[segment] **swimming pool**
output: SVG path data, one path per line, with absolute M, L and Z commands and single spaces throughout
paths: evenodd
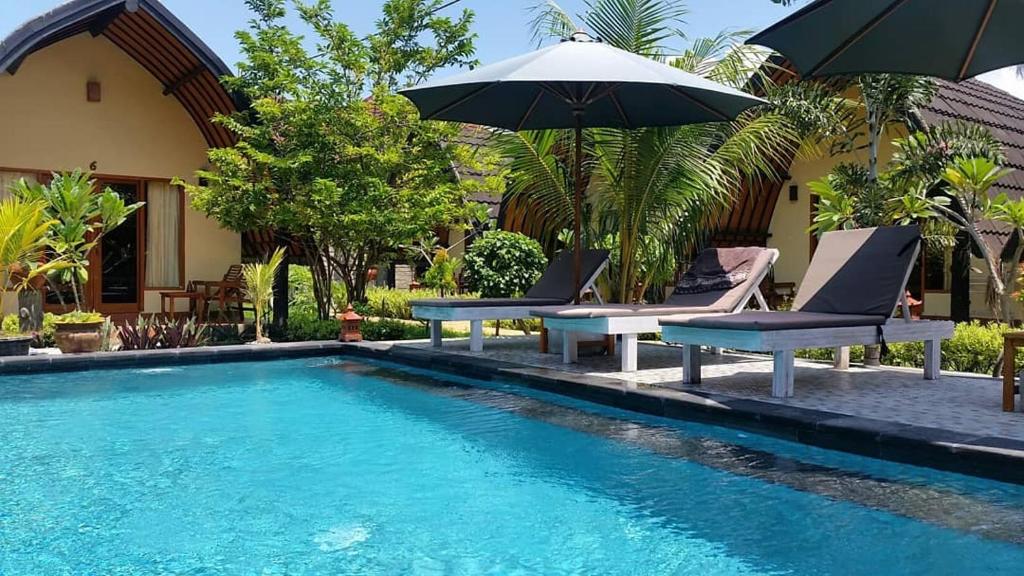
M 4 377 L 0 383 L 0 574 L 679 574 L 1017 574 L 1024 564 L 1024 488 L 807 447 L 734 430 L 647 417 L 497 383 L 476 383 L 371 363 L 306 358 L 284 361 Z

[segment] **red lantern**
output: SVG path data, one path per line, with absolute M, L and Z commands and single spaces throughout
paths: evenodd
M 341 332 L 339 340 L 343 342 L 362 342 L 361 325 L 363 318 L 354 311 L 353 306 L 349 304 L 345 312 L 337 316 L 341 323 Z

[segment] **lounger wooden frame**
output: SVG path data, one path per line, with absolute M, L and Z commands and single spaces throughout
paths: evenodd
M 616 335 L 621 336 L 621 372 L 633 372 L 637 371 L 638 334 L 662 332 L 662 328 L 658 321 L 659 316 L 665 316 L 653 309 L 650 315 L 608 316 L 599 316 L 587 318 L 570 318 L 544 317 L 544 326 L 549 330 L 562 330 L 563 362 L 567 364 L 578 362 L 578 340 L 580 334 L 598 334 L 607 336 Z M 749 287 L 732 310 L 728 312 L 715 312 L 714 314 L 733 314 L 743 311 L 752 300 L 756 301 L 760 309 L 765 311 L 769 309 L 766 299 L 760 289 L 760 285 L 779 257 L 779 251 L 775 249 L 767 249 L 771 256 L 770 265 L 763 267 L 752 280 Z
M 538 309 L 537 305 L 515 306 L 490 306 L 456 307 L 412 305 L 412 318 L 429 321 L 429 332 L 432 346 L 438 348 L 442 347 L 442 326 L 444 321 L 470 321 L 470 351 L 475 352 L 483 351 L 483 320 L 514 320 L 531 318 L 530 311 Z M 610 262 L 606 259 L 589 278 L 582 283 L 581 294 L 594 288 L 593 293 L 598 302 L 604 304 L 596 287 L 596 282 Z
M 836 352 L 835 367 L 840 369 L 848 367 L 849 356 L 848 347 L 854 345 L 877 345 L 883 342 L 909 342 L 923 341 L 925 345 L 924 379 L 935 380 L 940 377 L 941 353 L 941 341 L 952 336 L 954 324 L 949 321 L 912 320 L 906 296 L 906 288 L 913 266 L 906 273 L 898 302 L 892 309 L 902 308 L 902 319 L 891 318 L 881 328 L 881 338 L 878 326 L 855 326 L 824 328 L 769 330 L 718 329 L 671 325 L 662 326 L 662 339 L 667 343 L 683 345 L 683 384 L 699 384 L 701 380 L 701 366 L 700 345 L 756 352 L 771 352 L 773 356 L 772 396 L 779 398 L 794 396 L 794 376 L 795 350 L 805 348 L 834 348 Z M 918 247 L 911 262 L 915 262 L 919 251 Z

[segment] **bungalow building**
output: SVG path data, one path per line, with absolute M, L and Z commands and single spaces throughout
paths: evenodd
M 807 184 L 826 176 L 836 164 L 843 162 L 867 163 L 867 150 L 857 150 L 850 153 L 811 160 L 796 160 L 788 167 L 783 180 L 760 182 L 737 195 L 731 209 L 724 215 L 711 239 L 713 245 L 762 245 L 779 249 L 781 254 L 774 271 L 774 283 L 782 293 L 794 291 L 803 277 L 816 245 L 815 238 L 808 233 L 817 199 Z M 1009 168 L 1016 170 L 994 187 L 993 194 L 1005 193 L 1014 198 L 1024 197 L 1024 102 L 1005 92 L 982 82 L 972 80 L 957 84 L 939 80 L 937 96 L 919 113 L 926 126 L 956 120 L 983 125 L 1004 144 Z M 961 320 L 992 317 L 985 296 L 987 277 L 983 263 L 970 255 L 969 244 L 962 239 L 956 248 L 933 248 L 923 251 L 920 262 L 911 279 L 909 290 L 915 298 L 923 301 L 923 316 Z M 984 223 L 985 238 L 998 253 L 1012 240 L 1009 232 L 997 222 Z M 879 164 L 884 167 L 892 155 L 891 139 L 907 134 L 906 127 L 896 126 L 884 137 Z M 1018 309 L 1017 318 L 1024 317 Z
M 45 181 L 52 172 L 79 168 L 92 171 L 102 187 L 111 187 L 129 201 L 145 201 L 146 207 L 105 239 L 90 262 L 90 281 L 86 291 L 89 306 L 110 315 L 160 311 L 160 291 L 184 288 L 189 280 L 219 280 L 230 265 L 241 261 L 242 237 L 192 209 L 183 189 L 170 184 L 173 178 L 193 179 L 196 170 L 206 166 L 208 147 L 232 145 L 232 134 L 209 120 L 217 113 L 233 113 L 241 104 L 217 81 L 230 70 L 201 40 L 156 0 L 72 0 L 22 25 L 0 43 L 0 125 L 5 126 L 0 142 L 0 195 L 7 194 L 8 186 L 16 180 Z M 46 306 L 55 312 L 59 306 L 51 293 Z

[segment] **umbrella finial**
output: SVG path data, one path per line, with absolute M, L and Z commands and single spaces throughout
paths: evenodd
M 574 42 L 595 42 L 596 40 L 592 37 L 585 30 L 579 29 L 569 37 L 568 40 Z

